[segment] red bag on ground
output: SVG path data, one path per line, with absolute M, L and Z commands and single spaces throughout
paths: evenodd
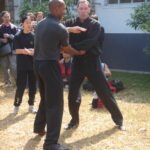
M 110 89 L 112 92 L 112 93 L 116 93 L 117 92 L 116 87 L 113 86 L 111 81 L 107 81 L 108 84 Z
M 113 86 L 111 81 L 107 81 L 108 84 L 110 89 L 112 92 L 112 93 L 116 93 L 117 91 L 116 92 L 116 87 Z M 97 108 L 103 108 L 103 103 L 101 99 L 99 98 L 97 102 Z

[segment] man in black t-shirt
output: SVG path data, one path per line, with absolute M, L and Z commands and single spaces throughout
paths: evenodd
M 38 111 L 35 119 L 34 128 L 34 132 L 40 134 L 38 135 L 43 135 L 45 131 L 45 126 L 47 125 L 46 139 L 43 146 L 44 150 L 69 150 L 58 144 L 58 140 L 60 133 L 63 111 L 63 85 L 60 67 L 58 62 L 60 55 L 60 48 L 65 52 L 69 53 L 72 55 L 82 55 L 86 52 L 81 51 L 77 51 L 70 46 L 68 41 L 69 39 L 68 32 L 64 25 L 60 23 L 60 21 L 64 15 L 66 10 L 66 6 L 64 0 L 51 0 L 49 3 L 49 7 L 50 13 L 47 17 L 38 24 L 36 29 L 35 36 L 35 51 L 34 55 L 35 63 L 35 69 L 37 77 L 39 82 L 39 86 L 41 99 Z

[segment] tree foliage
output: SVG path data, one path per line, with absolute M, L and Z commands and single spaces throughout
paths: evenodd
M 144 31 L 150 32 L 150 2 L 146 2 L 148 3 L 145 3 L 134 9 L 134 13 L 131 14 L 131 20 L 129 20 L 128 25 L 129 25 L 134 28 L 136 29 L 140 29 Z
M 24 0 L 24 1 L 20 9 L 20 17 L 26 14 L 27 12 L 31 12 L 36 13 L 37 11 L 41 11 L 44 12 L 45 15 L 48 14 L 48 0 L 42 0 L 42 3 L 41 3 L 37 1 L 37 3 L 33 3 L 32 5 L 30 0 Z
M 36 4 L 34 0 L 34 2 L 32 5 L 31 0 L 24 0 L 23 4 L 20 10 L 20 17 L 27 13 L 28 12 L 32 12 L 34 13 L 38 11 L 43 11 L 46 16 L 48 13 L 48 4 L 49 0 L 41 0 L 41 4 L 39 0 L 36 0 L 37 1 Z M 65 2 L 67 6 L 67 11 L 66 18 L 67 18 L 71 17 L 71 13 L 69 8 L 72 6 L 77 4 L 77 0 L 65 0 Z
M 143 31 L 150 32 L 150 2 L 146 2 L 148 3 L 145 3 L 139 6 L 134 9 L 134 13 L 131 14 L 131 20 L 128 21 L 128 25 L 135 29 L 139 29 Z M 150 55 L 150 45 L 145 48 L 144 49 L 145 53 Z

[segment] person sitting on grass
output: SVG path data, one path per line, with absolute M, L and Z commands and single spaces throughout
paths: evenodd
M 99 98 L 96 92 L 94 90 L 92 101 L 92 108 L 97 108 L 98 106 L 98 101 L 99 103 L 99 107 L 103 107 L 103 103 L 102 102 Z M 107 81 L 108 81 L 108 78 L 112 75 L 111 71 L 106 63 L 101 63 L 102 70 L 105 76 Z
M 62 53 L 63 58 L 59 61 L 61 69 L 61 72 L 63 80 L 64 87 L 68 88 L 69 86 L 69 81 L 71 73 L 71 68 L 72 60 L 70 55 L 66 53 Z

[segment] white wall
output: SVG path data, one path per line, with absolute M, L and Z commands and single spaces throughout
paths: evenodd
M 127 20 L 130 19 L 130 15 L 133 11 L 133 7 L 134 8 L 139 5 L 140 5 L 140 3 L 136 3 L 122 4 L 107 4 L 107 1 L 105 0 L 95 0 L 95 4 L 96 14 L 98 15 L 101 25 L 104 26 L 106 34 L 107 33 L 143 33 L 143 32 L 139 30 L 135 30 L 129 26 L 127 24 Z

